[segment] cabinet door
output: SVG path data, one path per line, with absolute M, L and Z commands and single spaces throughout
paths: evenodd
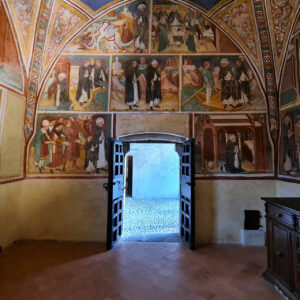
M 272 252 L 273 260 L 273 269 L 276 274 L 279 275 L 289 288 L 291 287 L 291 276 L 290 267 L 291 261 L 289 253 L 289 244 L 290 240 L 289 236 L 289 232 L 281 227 L 273 223 L 273 254 Z
M 295 290 L 299 295 L 300 293 L 300 235 L 293 235 L 292 248 L 293 258 L 294 276 L 294 284 Z

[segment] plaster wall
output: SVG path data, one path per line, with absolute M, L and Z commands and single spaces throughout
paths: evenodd
M 0 143 L 0 179 L 8 179 L 17 177 L 21 177 L 23 175 L 24 141 L 24 135 L 23 130 L 24 122 L 25 106 L 25 102 L 24 98 L 14 93 L 8 91 L 7 95 L 2 133 L 2 137 Z
M 286 182 L 282 181 L 278 181 L 276 182 L 277 196 L 280 197 L 300 197 L 300 184 L 296 183 Z
M 20 223 L 19 204 L 19 200 L 22 196 L 22 189 L 21 189 L 23 182 L 19 181 L 14 183 L 0 185 L 0 246 L 4 248 L 11 245 L 13 241 L 20 239 L 19 231 L 20 233 Z
M 21 192 L 22 196 L 18 198 L 19 203 L 20 217 L 20 236 L 24 239 L 44 240 L 85 241 L 106 241 L 107 207 L 107 193 L 102 184 L 108 180 L 73 180 L 69 179 L 63 180 L 41 180 L 26 180 L 22 182 Z M 28 191 L 34 191 L 34 193 L 28 193 Z
M 57 180 L 34 179 L 3 185 L 0 189 L 0 244 L 3 248 L 18 239 L 84 241 L 106 241 L 107 205 L 107 194 L 102 185 L 108 180 L 77 180 L 73 179 Z M 259 209 L 264 215 L 264 203 L 260 200 L 260 196 L 276 196 L 276 181 L 242 180 L 228 181 L 201 180 L 196 182 L 195 190 L 196 196 L 196 241 L 197 245 L 213 243 L 240 243 L 240 230 L 243 226 L 243 209 Z M 28 193 L 34 189 L 35 193 Z
M 116 122 L 116 135 L 119 136 L 133 133 L 146 132 L 164 132 L 176 134 L 184 136 L 189 137 L 189 114 L 144 114 L 138 113 L 140 114 L 118 114 Z
M 227 243 L 239 244 L 241 242 L 240 237 L 240 231 L 244 225 L 244 210 L 248 209 L 259 210 L 264 217 L 264 203 L 260 198 L 264 196 L 267 197 L 276 196 L 276 181 L 272 180 L 214 180 L 197 180 L 195 188 L 196 212 L 196 231 L 195 236 L 196 240 L 196 244 Z M 263 217 L 261 223 L 265 229 L 265 221 Z

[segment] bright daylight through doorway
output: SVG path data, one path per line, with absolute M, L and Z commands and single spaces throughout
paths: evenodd
M 179 166 L 179 156 L 175 149 L 175 144 L 147 143 L 132 143 L 130 146 L 130 151 L 125 158 L 132 158 L 132 164 L 126 159 L 127 164 L 126 169 L 127 178 L 125 178 L 127 189 L 124 208 L 123 223 L 123 240 L 142 241 L 179 241 L 179 193 L 180 189 Z

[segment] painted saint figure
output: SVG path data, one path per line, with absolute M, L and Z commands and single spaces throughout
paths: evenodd
M 242 61 L 238 60 L 236 62 L 236 67 L 235 74 L 236 72 L 237 89 L 237 93 L 240 104 L 247 104 L 250 98 L 250 85 L 249 78 L 247 73 L 247 69 L 243 66 Z
M 222 85 L 222 95 L 221 99 L 225 109 L 229 104 L 233 108 L 236 99 L 236 91 L 235 82 L 232 70 L 230 66 L 229 61 L 226 57 L 221 60 L 221 67 L 219 77 L 219 79 Z
M 46 164 L 45 162 L 49 159 L 49 155 L 50 153 L 48 147 L 49 142 L 50 144 L 50 133 L 49 128 L 50 122 L 46 119 L 42 121 L 42 127 L 38 132 L 34 140 L 32 145 L 35 147 L 34 155 L 35 159 L 35 164 L 38 169 L 39 167 L 39 171 L 41 174 Z
M 196 47 L 195 41 L 196 29 L 194 21 L 192 20 L 190 24 L 188 25 L 186 29 L 187 31 L 187 37 L 186 44 L 188 48 L 189 51 L 195 53 L 197 52 Z
M 226 146 L 226 163 L 225 168 L 226 166 L 226 171 L 232 173 L 240 172 L 241 170 L 241 165 L 240 152 L 239 147 L 237 143 L 237 139 L 235 134 L 229 134 L 229 136 L 226 136 L 227 141 Z
M 84 103 L 87 103 L 90 97 L 90 92 L 91 86 L 89 68 L 89 61 L 85 61 L 83 65 L 80 66 L 79 71 L 79 76 L 78 87 L 77 91 L 76 100 L 80 103 L 81 107 Z
M 282 129 L 283 152 L 283 167 L 286 172 L 288 172 L 292 170 L 294 161 L 295 159 L 295 151 L 294 132 L 292 126 L 292 121 L 290 117 L 291 116 L 286 115 L 283 120 Z
M 126 71 L 125 88 L 125 102 L 129 107 L 130 111 L 133 107 L 138 107 L 137 103 L 140 101 L 141 97 L 140 83 L 139 81 L 138 62 L 134 59 L 129 66 Z
M 202 88 L 205 88 L 206 92 L 206 104 L 209 105 L 210 105 L 212 92 L 214 85 L 214 80 L 213 75 L 210 69 L 210 65 L 211 66 L 209 61 L 205 61 L 203 65 L 202 74 L 203 83 L 202 84 Z
M 72 118 L 69 118 L 66 123 L 66 127 L 64 130 L 64 135 L 66 139 L 67 143 L 66 144 L 66 148 L 64 154 L 64 166 L 63 170 L 65 171 L 67 161 L 72 162 L 72 167 L 77 169 L 79 168 L 76 164 L 77 159 L 80 157 L 80 146 L 81 142 L 79 138 L 79 133 L 74 124 L 72 124 Z
M 100 169 L 106 168 L 108 166 L 107 157 L 107 141 L 104 129 L 104 119 L 100 117 L 99 116 L 96 120 L 96 126 L 94 134 L 95 149 L 96 147 L 98 154 L 96 168 L 97 166 L 97 173 L 98 173 Z
M 97 59 L 95 63 L 96 63 L 94 77 L 94 84 L 96 88 L 102 87 L 101 88 L 105 87 L 106 83 L 107 83 L 108 77 L 106 72 L 102 66 L 101 61 L 102 60 Z
M 138 11 L 136 16 L 135 17 L 136 27 L 135 44 L 136 48 L 142 52 L 146 49 L 147 49 L 148 43 L 148 17 L 146 7 L 147 9 L 146 4 L 142 3 L 138 5 Z
M 160 108 L 160 106 L 159 105 L 162 99 L 161 84 L 161 76 L 158 70 L 158 61 L 154 59 L 151 63 L 147 68 L 146 80 L 147 84 L 146 91 L 146 102 L 150 109 L 151 110 L 153 110 L 153 106 L 157 107 L 155 108 Z
M 55 125 L 55 126 L 52 130 L 50 136 L 51 144 L 50 142 L 51 148 L 51 163 L 47 165 L 47 168 L 49 168 L 51 173 L 53 173 L 53 169 L 54 170 L 62 171 L 62 170 L 64 163 L 63 146 L 65 143 L 68 144 L 67 142 L 65 142 L 63 133 L 62 133 L 64 126 L 61 122 Z
M 159 30 L 159 40 L 158 51 L 161 52 L 165 50 L 169 45 L 169 41 L 167 23 L 167 16 L 166 12 L 161 12 L 159 15 L 159 26 L 158 24 Z
M 69 97 L 69 89 L 67 80 L 66 75 L 65 73 L 60 73 L 58 76 L 58 81 L 55 92 L 55 106 L 60 110 L 69 110 L 71 105 L 71 103 Z
M 90 78 L 89 77 L 90 81 L 90 87 L 91 89 L 95 88 L 95 59 L 92 58 L 89 60 L 88 71 Z

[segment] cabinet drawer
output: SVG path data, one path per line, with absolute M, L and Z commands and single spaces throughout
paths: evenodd
M 279 222 L 283 223 L 288 226 L 294 228 L 294 224 L 293 215 L 277 207 L 273 206 L 269 206 L 268 213 L 269 216 L 273 218 Z

